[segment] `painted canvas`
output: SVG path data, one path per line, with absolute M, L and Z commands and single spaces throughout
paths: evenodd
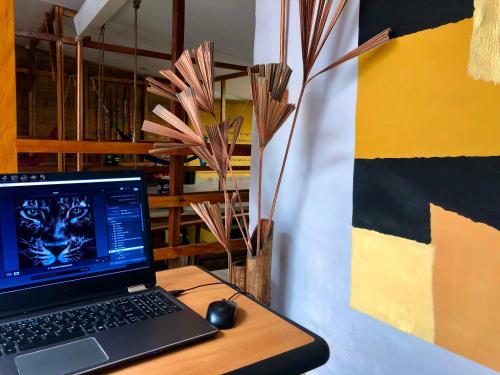
M 400 330 L 456 353 L 494 370 L 500 371 L 500 292 L 500 149 L 500 86 L 471 79 L 467 71 L 472 30 L 473 0 L 361 0 L 359 43 L 364 42 L 374 31 L 389 26 L 393 28 L 392 40 L 384 46 L 360 58 L 356 123 L 356 147 L 354 180 L 351 277 L 351 307 L 393 326 Z

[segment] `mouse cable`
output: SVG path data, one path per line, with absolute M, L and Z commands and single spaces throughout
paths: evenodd
M 232 299 L 238 295 L 244 295 L 252 297 L 252 299 L 256 299 L 255 298 L 251 293 L 243 291 L 239 291 L 235 293 L 228 298 L 227 301 L 231 301 Z
M 168 293 L 169 293 L 175 297 L 177 297 L 188 291 L 199 288 L 213 285 L 224 284 L 229 285 L 236 289 L 236 290 L 241 291 L 237 286 L 229 282 L 226 282 L 222 281 L 220 282 L 216 282 L 204 284 L 199 285 L 185 289 L 181 289 L 168 291 Z

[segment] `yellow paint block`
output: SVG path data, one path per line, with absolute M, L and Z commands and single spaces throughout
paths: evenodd
M 464 156 L 500 156 L 500 87 L 472 79 L 467 73 L 472 20 L 468 19 L 415 33 L 391 40 L 383 46 L 360 57 L 356 122 L 356 159 Z
M 475 79 L 479 79 L 496 83 L 500 83 L 500 0 L 475 0 L 474 3 L 473 30 L 470 48 L 470 53 L 468 69 L 469 74 Z
M 432 272 L 435 249 L 433 245 L 428 245 L 398 237 L 384 234 L 365 229 L 352 228 L 351 288 L 351 307 L 389 324 L 404 332 L 417 336 L 429 342 L 434 342 L 434 321 L 432 287 Z

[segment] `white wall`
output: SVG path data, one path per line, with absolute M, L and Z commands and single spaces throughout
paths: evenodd
M 354 132 L 357 80 L 357 61 L 352 61 L 317 79 L 308 87 L 292 145 L 275 216 L 273 267 L 273 306 L 281 312 L 325 338 L 330 346 L 331 353 L 330 362 L 315 372 L 325 374 L 392 374 L 396 375 L 449 374 L 493 374 L 493 372 L 459 356 L 407 334 L 350 308 L 350 272 L 353 162 L 354 150 Z M 278 62 L 279 58 L 279 42 L 280 0 L 257 0 L 254 63 Z M 358 15 L 359 0 L 351 0 L 330 41 L 317 62 L 318 69 L 357 45 Z M 263 172 L 263 213 L 268 213 L 289 129 L 289 122 L 279 132 L 266 149 Z M 298 14 L 298 0 L 290 0 L 290 15 L 288 45 L 288 63 L 294 70 L 290 86 L 290 99 L 295 102 L 300 87 L 301 69 L 301 56 Z M 257 172 L 252 174 L 251 197 L 252 224 L 256 223 Z M 258 169 L 255 156 L 252 161 L 252 172 Z

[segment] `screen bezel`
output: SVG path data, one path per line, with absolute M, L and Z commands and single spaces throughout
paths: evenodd
M 108 274 L 89 275 L 75 280 L 65 281 L 57 281 L 41 286 L 25 287 L 4 292 L 0 291 L 0 317 L 52 306 L 84 298 L 90 298 L 95 295 L 103 295 L 127 290 L 127 287 L 142 284 L 149 288 L 156 284 L 154 265 L 153 250 L 151 244 L 151 237 L 149 208 L 147 196 L 147 184 L 144 172 L 137 170 L 129 171 L 76 172 L 62 173 L 44 173 L 48 181 L 55 181 L 122 178 L 139 177 L 141 184 L 140 198 L 142 203 L 145 233 L 146 232 L 144 244 L 148 258 L 147 267 Z M 20 173 L 6 176 L 37 175 L 41 173 Z

